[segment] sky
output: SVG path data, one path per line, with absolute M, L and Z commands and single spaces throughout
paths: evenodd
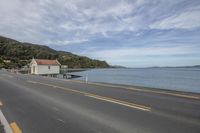
M 79 55 L 86 56 L 95 59 L 105 60 L 112 65 L 120 65 L 130 67 L 168 66 L 200 65 L 200 0 L 0 0 L 0 35 L 12 38 L 20 41 L 46 45 L 54 49 L 59 50 L 68 51 Z

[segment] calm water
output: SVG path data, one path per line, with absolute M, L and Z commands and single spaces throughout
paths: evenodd
M 192 92 L 196 92 L 200 93 L 200 69 L 198 68 L 136 68 L 132 69 L 95 69 L 82 72 L 78 72 L 74 73 L 83 76 L 83 77 L 77 79 L 79 80 L 85 80 L 86 74 L 88 78 L 88 81 L 98 82 L 102 82 L 119 84 L 132 85 L 150 87 L 166 89 L 183 91 Z

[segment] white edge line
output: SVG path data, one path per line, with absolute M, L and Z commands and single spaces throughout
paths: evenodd
M 120 88 L 129 90 L 142 92 L 149 93 L 154 93 L 159 94 L 172 96 L 177 97 L 184 98 L 195 99 L 199 100 L 200 98 L 200 97 L 191 95 L 188 95 L 176 93 L 164 92 L 163 91 L 157 92 L 153 90 L 147 90 L 139 89 L 131 87 L 120 86 L 114 85 L 105 84 L 93 82 L 87 82 L 87 84 L 101 86 L 115 88 Z M 80 80 L 76 80 L 64 79 L 56 78 L 56 80 L 66 81 L 71 82 L 69 81 L 74 82 L 82 83 L 84 84 L 85 82 Z M 31 83 L 35 83 L 37 82 L 33 82 Z M 46 77 L 49 78 L 51 77 Z
M 56 118 L 56 120 L 61 122 L 64 123 L 65 123 L 65 121 L 59 118 Z
M 1 110 L 0 111 L 0 120 L 2 124 L 4 127 L 5 132 L 8 133 L 13 133 L 13 132 L 9 124 L 8 123 L 8 122 L 3 114 Z
M 135 106 L 123 103 L 112 100 L 109 99 L 96 97 L 97 96 L 86 95 L 86 96 L 97 99 L 109 102 L 114 103 L 125 106 L 137 109 L 145 111 L 149 111 L 151 110 L 147 109 Z
M 27 82 L 36 84 L 37 82 L 29 80 Z
M 196 99 L 200 99 L 200 97 L 192 95 L 187 95 L 178 93 L 164 92 L 164 90 L 160 91 L 152 90 L 145 90 L 136 88 L 128 87 L 120 86 L 112 85 L 97 83 L 90 82 L 89 84 L 94 85 L 100 86 L 104 86 L 114 88 L 121 88 L 129 90 L 142 92 L 149 93 L 153 93 L 167 95 L 172 96 L 185 98 Z
M 9 78 L 13 78 L 13 76 L 12 75 L 8 75 Z

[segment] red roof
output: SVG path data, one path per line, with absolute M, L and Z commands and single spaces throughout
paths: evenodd
M 35 59 L 36 63 L 39 65 L 60 65 L 60 64 L 57 60 L 53 60 L 41 59 Z

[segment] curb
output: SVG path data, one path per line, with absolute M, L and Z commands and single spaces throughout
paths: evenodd
M 3 114 L 1 110 L 0 111 L 0 120 L 2 124 L 4 127 L 5 133 L 13 133 L 13 132 L 8 122 Z

